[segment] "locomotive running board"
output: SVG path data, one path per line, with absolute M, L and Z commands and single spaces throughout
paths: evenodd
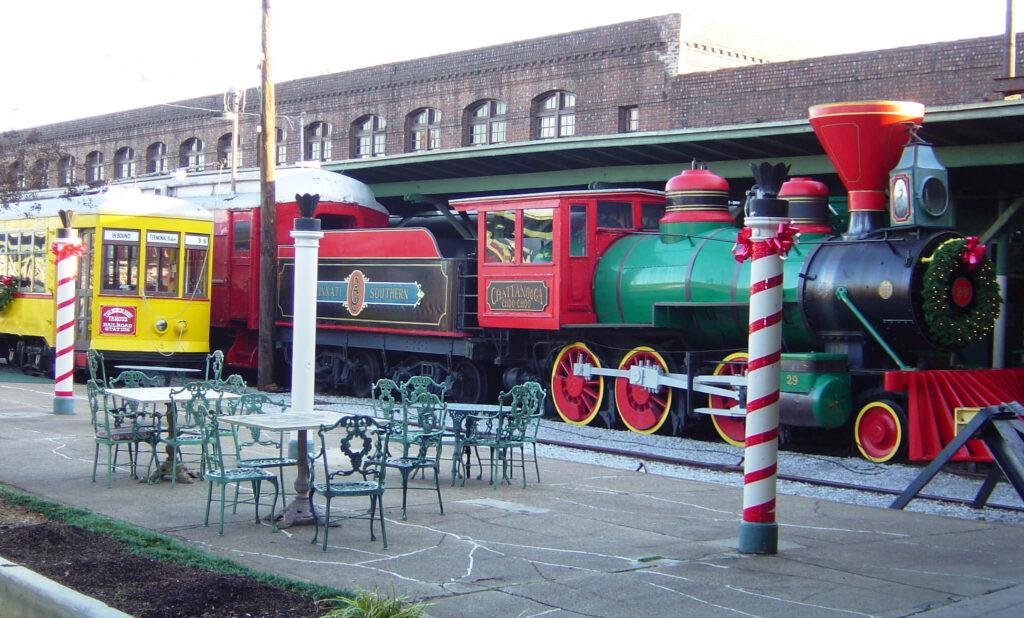
M 992 454 L 996 464 L 986 478 L 972 504 L 975 509 L 985 505 L 1002 473 L 1024 502 L 1024 422 L 1020 418 L 1024 413 L 1024 407 L 1017 402 L 1011 402 L 982 408 L 955 437 L 889 506 L 893 509 L 903 509 L 927 484 L 968 440 L 977 437 L 982 439 Z

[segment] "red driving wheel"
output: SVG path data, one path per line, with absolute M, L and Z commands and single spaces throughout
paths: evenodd
M 555 359 L 551 375 L 551 392 L 556 411 L 565 422 L 576 425 L 588 425 L 597 414 L 603 395 L 603 377 L 597 375 L 587 378 L 573 374 L 573 364 L 583 361 L 597 367 L 602 367 L 599 358 L 582 342 L 573 342 L 562 348 Z
M 712 422 L 719 436 L 726 442 L 734 446 L 745 447 L 745 417 L 718 415 L 712 415 Z M 715 368 L 713 375 L 746 375 L 746 363 L 749 357 L 746 352 L 738 352 L 726 356 Z M 718 395 L 710 395 L 708 404 L 710 408 L 725 410 L 737 405 L 738 401 L 734 398 Z
M 667 419 L 672 400 L 672 390 L 664 386 L 653 392 L 642 386 L 630 384 L 629 379 L 620 377 L 615 379 L 615 399 L 619 417 L 630 430 L 638 433 L 647 434 L 657 431 Z M 637 347 L 625 355 L 619 365 L 619 369 L 626 370 L 634 366 L 657 366 L 664 373 L 668 373 L 668 366 L 663 357 L 653 349 L 648 347 Z

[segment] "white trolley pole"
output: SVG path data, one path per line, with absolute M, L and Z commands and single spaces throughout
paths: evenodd
M 74 373 L 73 361 L 74 351 L 76 311 L 75 302 L 78 267 L 78 258 L 82 249 L 77 230 L 70 228 L 71 213 L 67 211 L 60 211 L 63 227 L 56 229 L 56 236 L 51 249 L 55 256 L 56 286 L 54 393 L 53 414 L 74 415 L 73 377 Z
M 741 232 L 736 247 L 747 246 L 734 252 L 741 261 L 751 256 L 747 381 L 744 466 L 743 511 L 738 544 L 739 553 L 777 554 L 778 526 L 776 522 L 776 480 L 777 474 L 782 311 L 783 306 L 782 267 L 780 255 L 788 251 L 793 236 L 786 217 L 788 202 L 775 198 L 788 166 L 761 165 L 753 167 L 758 184 L 757 196 L 747 202 L 746 224 L 749 229 Z
M 321 221 L 310 216 L 320 196 L 296 196 L 304 215 L 295 219 L 291 235 L 294 240 L 294 299 L 292 375 L 291 379 L 292 395 L 292 412 L 308 413 L 313 411 L 316 312 L 317 308 L 318 260 L 319 243 L 324 234 L 321 230 Z M 308 198 L 312 205 L 306 214 L 301 198 Z

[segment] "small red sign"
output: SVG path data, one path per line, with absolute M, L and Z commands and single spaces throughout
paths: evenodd
M 973 287 L 971 281 L 965 277 L 958 277 L 953 281 L 952 288 L 952 300 L 959 308 L 966 308 L 970 303 L 973 298 Z
M 101 306 L 99 329 L 99 334 L 134 335 L 136 331 L 136 308 L 128 306 Z

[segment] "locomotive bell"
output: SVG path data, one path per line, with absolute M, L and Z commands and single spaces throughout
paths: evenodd
M 889 176 L 889 211 L 891 227 L 906 227 L 913 226 L 935 228 L 954 228 L 953 211 L 950 204 L 948 188 L 948 171 L 938 160 L 931 145 L 922 141 L 913 131 L 910 142 L 904 147 L 901 158 Z

